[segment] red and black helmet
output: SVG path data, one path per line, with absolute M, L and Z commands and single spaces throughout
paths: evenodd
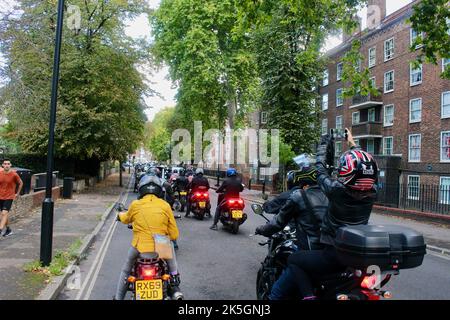
M 338 180 L 351 189 L 361 191 L 368 191 L 374 189 L 378 179 L 378 167 L 376 162 L 372 155 L 360 149 L 352 149 L 342 154 L 339 160 L 338 175 Z

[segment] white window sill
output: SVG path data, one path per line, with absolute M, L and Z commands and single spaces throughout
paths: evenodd
M 446 115 L 448 116 L 441 116 L 441 119 L 450 119 L 450 115 Z
M 414 83 L 410 83 L 410 87 L 416 86 L 422 84 L 422 80 L 421 82 Z
M 387 62 L 393 59 L 395 57 L 387 58 L 385 56 L 384 62 Z
M 409 122 L 410 124 L 419 123 L 421 122 L 421 118 L 420 120 L 411 121 L 411 119 Z
M 394 92 L 394 89 L 388 91 L 384 91 L 384 93 L 389 93 Z
M 392 124 L 385 124 L 382 126 L 387 127 L 392 127 L 393 126 L 393 122 Z
M 418 160 L 408 160 L 408 163 L 419 163 L 422 161 Z
M 443 160 L 441 157 L 440 162 L 443 163 L 450 163 L 450 159 L 446 160 Z

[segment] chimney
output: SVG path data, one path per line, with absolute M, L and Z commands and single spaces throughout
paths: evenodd
M 367 28 L 370 30 L 374 29 L 379 26 L 386 16 L 386 0 L 368 0 L 367 15 Z
M 344 44 L 346 42 L 355 35 L 360 33 L 361 31 L 361 27 L 362 23 L 361 18 L 355 15 L 353 18 L 353 20 L 357 22 L 357 26 L 356 28 L 352 34 L 346 33 L 348 32 L 343 31 L 343 33 L 342 40 Z

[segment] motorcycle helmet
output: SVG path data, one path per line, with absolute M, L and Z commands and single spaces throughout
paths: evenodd
M 289 191 L 296 186 L 302 188 L 306 185 L 313 185 L 317 184 L 317 171 L 315 167 L 313 157 L 307 154 L 302 154 L 292 159 L 298 165 L 299 169 L 297 170 L 292 170 L 288 172 L 287 177 L 287 185 Z
M 375 188 L 378 178 L 378 166 L 371 154 L 360 149 L 352 149 L 354 150 L 349 150 L 342 154 L 339 159 L 338 176 L 338 180 L 350 189 L 360 191 L 369 191 Z
M 157 167 L 153 167 L 151 168 L 147 171 L 147 175 L 151 176 L 155 176 L 161 178 L 161 172 Z
M 198 175 L 203 175 L 204 174 L 204 170 L 202 168 L 198 168 L 195 170 L 195 174 Z
M 236 169 L 232 168 L 228 168 L 226 172 L 226 176 L 229 177 L 238 175 L 237 174 L 237 173 Z
M 139 199 L 148 194 L 153 194 L 159 197 L 163 196 L 162 195 L 163 188 L 162 186 L 163 184 L 160 178 L 154 175 L 144 175 L 146 176 L 142 177 L 138 185 L 138 187 Z

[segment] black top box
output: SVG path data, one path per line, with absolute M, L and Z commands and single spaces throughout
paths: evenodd
M 422 264 L 426 250 L 426 246 L 423 235 L 412 229 L 400 226 L 396 226 L 388 225 L 384 226 L 374 225 L 360 225 L 356 226 L 349 226 L 340 228 L 337 232 L 335 243 L 339 261 L 346 266 L 358 268 L 366 268 L 373 265 L 377 266 L 383 270 L 394 270 L 414 268 Z

